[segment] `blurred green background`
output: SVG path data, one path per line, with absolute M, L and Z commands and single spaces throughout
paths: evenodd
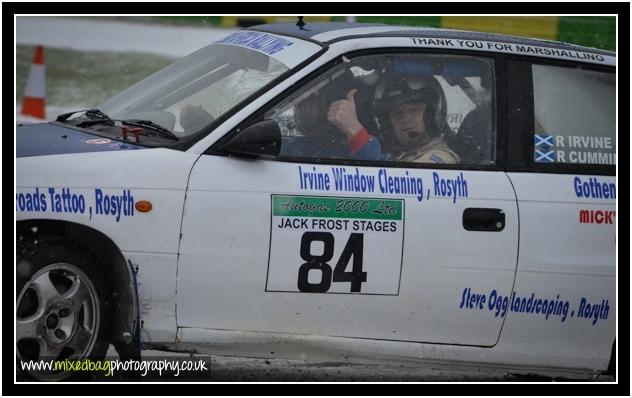
M 356 16 L 356 22 L 364 22 L 470 30 L 554 40 L 614 51 L 616 36 L 616 17 L 604 16 L 445 16 Z M 281 16 L 177 16 L 175 17 L 149 17 L 135 18 L 151 21 L 181 24 L 192 24 L 231 27 L 244 27 L 262 23 L 287 22 L 297 21 L 297 17 Z M 304 16 L 304 22 L 339 21 L 346 21 L 346 16 Z
M 140 53 L 90 52 L 48 47 L 45 51 L 47 105 L 76 108 L 97 106 L 107 99 L 138 81 L 173 62 L 176 58 Z M 563 41 L 601 49 L 614 50 L 616 45 L 616 17 L 555 17 L 545 16 L 523 17 L 469 17 L 379 16 L 356 16 L 355 21 L 363 22 L 447 28 L 488 32 Z M 116 19 L 147 23 L 219 27 L 230 28 L 244 27 L 262 23 L 285 22 L 297 22 L 297 16 L 161 16 L 143 17 L 129 16 Z M 32 46 L 16 45 L 16 103 L 21 103 L 34 50 Z M 347 16 L 304 16 L 305 23 L 328 21 L 346 21 Z

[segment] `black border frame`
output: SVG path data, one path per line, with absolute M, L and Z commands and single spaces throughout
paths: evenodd
M 622 299 L 619 305 L 618 331 L 622 332 L 617 342 L 617 377 L 614 383 L 573 382 L 574 385 L 554 383 L 549 380 L 527 384 L 514 382 L 502 385 L 483 383 L 459 385 L 440 383 L 438 387 L 374 384 L 368 390 L 356 385 L 325 385 L 314 383 L 284 386 L 230 385 L 220 390 L 213 386 L 191 389 L 183 385 L 97 384 L 98 394 L 133 395 L 209 395 L 220 394 L 229 396 L 249 394 L 266 396 L 327 395 L 375 396 L 388 395 L 411 395 L 430 394 L 440 396 L 460 394 L 477 396 L 548 395 L 600 396 L 605 395 L 630 396 L 629 362 L 629 303 L 625 293 L 629 293 L 629 270 L 626 260 L 626 251 L 622 252 L 618 286 Z M 275 14 L 294 12 L 300 9 L 300 13 L 327 13 L 354 14 L 360 11 L 377 14 L 420 12 L 439 14 L 455 13 L 476 15 L 487 14 L 514 14 L 521 11 L 537 15 L 574 13 L 597 14 L 614 14 L 619 17 L 617 31 L 619 68 L 629 71 L 629 24 L 630 4 L 607 2 L 577 3 L 541 2 L 536 4 L 524 2 L 506 3 L 425 3 L 420 7 L 407 3 L 387 3 L 388 12 L 379 3 L 335 3 L 334 7 L 308 2 L 290 6 L 283 3 L 219 3 L 211 10 L 223 14 L 242 12 Z M 120 12 L 143 14 L 148 12 L 146 5 L 137 3 L 113 5 L 109 3 L 3 3 L 3 21 L 7 27 L 13 25 L 13 13 L 61 14 Z M 17 385 L 13 382 L 14 369 L 12 365 L 3 367 L 3 393 L 13 395 L 93 395 L 96 386 L 89 384 L 68 386 L 59 384 L 39 384 Z M 203 14 L 209 12 L 208 3 L 151 3 L 151 13 L 192 13 Z M 618 210 L 625 215 L 616 219 L 629 220 L 629 181 L 629 154 L 616 160 L 624 166 L 619 171 L 623 204 Z M 3 273 L 4 280 L 3 301 L 7 303 L 14 299 L 11 295 L 13 274 L 11 267 L 5 266 Z M 618 146 L 627 149 L 629 125 L 628 113 L 624 105 L 623 117 L 619 118 L 619 130 L 623 131 Z M 14 359 L 10 349 L 14 344 L 12 333 L 4 333 L 5 364 L 12 364 Z M 11 35 L 3 35 L 5 59 L 11 58 Z M 5 133 L 4 157 L 7 168 L 12 155 L 11 146 Z M 619 85 L 628 97 L 629 75 L 619 75 Z M 4 90 L 5 115 L 16 110 L 7 106 L 15 100 L 9 98 L 10 90 Z M 6 325 L 14 323 L 13 314 L 5 310 L 3 317 Z M 8 200 L 4 204 L 5 215 L 15 210 Z M 7 82 L 13 78 L 9 68 L 5 68 L 4 77 Z M 8 247 L 9 228 L 5 222 L 5 243 Z M 4 126 L 7 131 L 15 127 L 5 118 Z M 5 250 L 5 260 L 7 264 L 12 260 L 9 254 L 10 250 Z

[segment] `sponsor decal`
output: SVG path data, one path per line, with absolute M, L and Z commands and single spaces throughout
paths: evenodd
M 122 218 L 134 216 L 135 199 L 128 188 L 117 192 L 95 188 L 90 195 L 74 191 L 70 188 L 49 187 L 41 189 L 37 187 L 30 192 L 16 192 L 16 212 L 31 213 L 49 213 L 83 215 L 91 220 L 95 217 L 110 217 L 118 223 Z
M 274 35 L 266 33 L 250 31 L 240 32 L 234 33 L 216 42 L 219 44 L 228 44 L 248 48 L 268 55 L 272 55 L 277 53 L 294 44 L 293 42 L 284 38 Z
M 303 62 L 311 56 L 319 51 L 322 47 L 315 43 L 291 37 L 273 34 L 265 32 L 249 31 L 242 30 L 234 33 L 216 42 L 217 45 L 225 45 L 238 47 L 260 53 L 273 58 L 287 67 L 291 69 Z
M 582 296 L 573 308 L 570 301 L 560 298 L 560 294 L 545 297 L 541 297 L 533 293 L 524 296 L 516 292 L 512 292 L 511 295 L 505 295 L 493 288 L 489 293 L 477 292 L 467 286 L 462 292 L 458 301 L 458 308 L 462 310 L 483 311 L 488 312 L 496 317 L 503 317 L 510 312 L 531 316 L 546 320 L 556 319 L 563 323 L 569 318 L 577 318 L 590 321 L 591 325 L 596 325 L 599 321 L 608 319 L 610 312 L 609 299 L 602 299 L 591 302 L 588 298 Z
M 463 173 L 441 173 L 437 171 L 432 171 L 432 181 L 426 185 L 423 178 L 412 175 L 408 170 L 399 170 L 393 171 L 385 168 L 373 169 L 366 172 L 356 168 L 339 167 L 323 168 L 298 166 L 299 189 L 306 191 L 343 192 L 368 193 L 377 193 L 385 195 L 411 196 L 420 202 L 434 198 L 448 198 L 454 205 L 460 198 L 467 198 L 469 194 L 467 180 Z
M 104 138 L 100 138 L 98 139 L 94 139 L 86 140 L 85 143 L 90 144 L 94 144 L 98 145 L 103 144 L 107 144 L 111 143 L 111 140 L 109 139 Z
M 616 199 L 616 185 L 612 182 L 604 182 L 596 177 L 591 177 L 586 180 L 579 176 L 575 176 L 573 179 L 573 184 L 574 192 L 577 198 L 581 198 L 612 199 L 612 200 Z
M 544 47 L 531 45 L 488 41 L 457 39 L 431 38 L 418 38 L 414 37 L 410 38 L 414 45 L 433 48 L 446 48 L 498 52 L 541 57 L 563 59 L 605 64 L 615 64 L 615 57 L 612 56 L 574 50 Z
M 360 294 L 395 295 L 399 293 L 404 231 L 404 201 L 400 199 L 378 199 L 337 197 L 272 195 L 270 251 L 266 291 L 277 292 Z
M 615 215 L 615 211 L 603 210 L 596 210 L 580 209 L 579 212 L 579 223 L 602 224 L 613 224 L 614 219 Z

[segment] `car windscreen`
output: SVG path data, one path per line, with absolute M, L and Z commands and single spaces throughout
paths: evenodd
M 126 120 L 131 119 L 149 120 L 173 132 L 179 137 L 183 137 L 196 134 L 248 97 L 285 72 L 294 65 L 284 63 L 283 59 L 256 48 L 219 42 L 204 48 L 178 61 L 127 89 L 102 104 L 99 109 L 114 119 Z

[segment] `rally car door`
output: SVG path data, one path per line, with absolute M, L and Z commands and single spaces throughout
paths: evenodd
M 286 157 L 259 159 L 220 155 L 211 151 L 200 158 L 191 172 L 183 217 L 177 285 L 177 326 L 190 328 L 303 334 L 438 343 L 491 346 L 497 342 L 503 322 L 516 269 L 519 222 L 515 194 L 505 173 L 493 167 L 425 166 L 390 163 L 343 162 L 339 159 Z M 322 79 L 317 78 L 266 115 L 282 125 L 289 108 Z M 460 123 L 473 107 L 447 106 L 454 123 Z M 347 65 L 338 65 L 324 74 L 329 77 Z

